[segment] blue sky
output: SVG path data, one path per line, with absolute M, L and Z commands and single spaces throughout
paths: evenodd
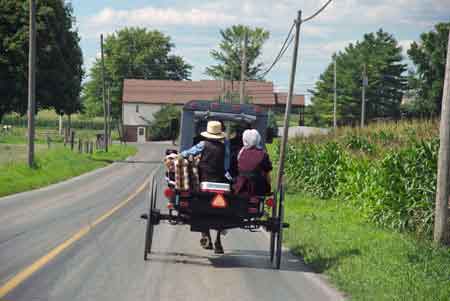
M 212 0 L 208 1 L 168 0 L 155 0 L 151 1 L 139 0 L 72 0 L 83 49 L 86 70 L 88 71 L 99 52 L 99 33 L 108 34 L 127 26 L 138 26 L 160 30 L 171 37 L 176 46 L 174 52 L 180 55 L 193 66 L 192 80 L 209 79 L 204 73 L 205 67 L 214 63 L 209 55 L 209 51 L 216 48 L 220 40 L 219 30 L 231 25 L 239 23 L 252 26 L 260 26 L 270 31 L 271 37 L 264 47 L 261 61 L 269 66 L 278 52 L 298 9 L 302 9 L 304 16 L 308 16 L 323 4 L 326 0 L 304 0 L 300 1 L 284 0 Z M 450 22 L 450 0 L 335 0 L 322 14 L 302 27 L 300 50 L 300 63 L 298 67 L 295 89 L 297 93 L 305 93 L 308 88 L 312 88 L 314 83 L 329 63 L 333 52 L 343 49 L 347 44 L 361 39 L 364 33 L 375 31 L 381 28 L 393 34 L 404 48 L 405 54 L 411 42 L 419 39 L 420 33 L 431 30 L 437 22 Z M 280 91 L 287 91 L 291 51 L 288 51 L 284 57 L 266 78 L 274 82 L 276 89 Z

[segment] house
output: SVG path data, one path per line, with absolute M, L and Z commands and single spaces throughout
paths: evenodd
M 122 116 L 124 132 L 124 140 L 132 142 L 145 142 L 147 139 L 147 129 L 148 125 L 153 119 L 153 114 L 159 111 L 163 105 L 172 104 L 181 106 L 192 100 L 218 100 L 229 94 L 239 95 L 239 82 L 215 80 L 185 81 L 161 80 L 147 80 L 125 79 L 123 86 L 122 109 Z M 286 93 L 274 93 L 273 82 L 261 81 L 246 81 L 245 86 L 245 90 L 246 96 L 251 103 L 270 108 L 285 105 L 287 96 Z M 304 107 L 304 95 L 295 95 L 293 102 L 293 107 Z

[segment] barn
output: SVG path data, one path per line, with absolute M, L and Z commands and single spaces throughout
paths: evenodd
M 122 108 L 122 115 L 124 134 L 124 140 L 131 142 L 144 142 L 148 140 L 148 128 L 149 124 L 153 119 L 153 114 L 159 111 L 162 106 L 169 104 L 177 105 L 181 106 L 192 100 L 218 100 L 223 98 L 228 93 L 239 94 L 239 81 L 233 81 L 210 80 L 188 81 L 158 80 L 147 80 L 125 79 L 123 85 Z M 266 81 L 246 81 L 245 86 L 245 91 L 247 99 L 252 103 L 269 108 L 274 108 L 285 105 L 287 97 L 286 93 L 276 93 L 272 82 Z M 293 106 L 303 108 L 305 100 L 303 95 L 295 95 L 293 102 Z

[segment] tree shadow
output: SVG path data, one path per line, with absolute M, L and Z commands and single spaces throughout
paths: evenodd
M 313 271 L 317 273 L 322 273 L 327 270 L 339 263 L 342 259 L 347 258 L 353 256 L 357 256 L 361 255 L 361 250 L 352 248 L 354 249 L 345 250 L 338 252 L 335 256 L 329 257 L 323 257 L 319 255 L 312 260 L 305 263 L 309 268 Z M 292 252 L 303 259 L 304 255 L 303 249 L 297 246 L 297 247 L 292 248 Z

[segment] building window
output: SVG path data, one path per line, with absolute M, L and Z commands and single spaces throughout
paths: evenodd
M 139 113 L 139 105 L 137 103 L 136 108 L 136 113 Z

